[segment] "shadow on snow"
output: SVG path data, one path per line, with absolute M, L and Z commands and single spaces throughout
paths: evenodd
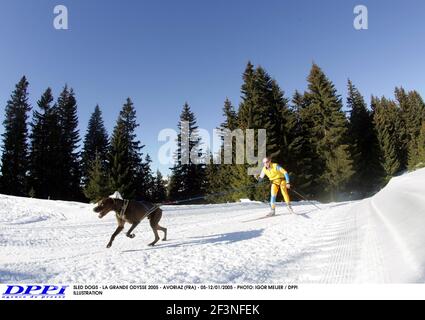
M 212 235 L 195 237 L 189 237 L 190 241 L 186 241 L 179 243 L 159 245 L 160 246 L 143 249 L 132 250 L 128 250 L 122 251 L 122 253 L 142 251 L 149 250 L 153 250 L 163 248 L 174 248 L 179 247 L 200 245 L 213 244 L 229 244 L 247 240 L 250 240 L 261 236 L 264 230 L 263 228 L 258 230 L 254 230 L 234 232 L 229 233 Z

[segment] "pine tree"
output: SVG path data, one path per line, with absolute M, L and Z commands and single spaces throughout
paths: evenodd
M 249 62 L 247 68 L 243 76 L 244 82 L 241 89 L 242 97 L 242 101 L 240 105 L 238 115 L 239 127 L 242 129 L 265 129 L 267 134 L 267 155 L 277 160 L 281 160 L 281 127 L 282 123 L 281 114 L 287 106 L 287 100 L 280 88 L 275 80 L 271 79 L 270 75 L 261 67 L 254 68 Z M 257 150 L 256 144 L 254 149 Z M 255 134 L 255 142 L 257 137 Z
M 281 154 L 281 146 L 283 133 L 281 129 L 282 120 L 281 116 L 287 106 L 287 101 L 276 81 L 272 80 L 269 74 L 261 67 L 257 67 L 255 71 L 254 100 L 255 108 L 253 114 L 253 121 L 251 129 L 265 129 L 267 134 L 267 146 L 266 150 L 267 155 L 276 161 L 280 161 L 284 158 Z
M 95 158 L 91 163 L 91 169 L 90 167 L 87 183 L 84 189 L 84 195 L 92 202 L 96 202 L 110 194 L 112 190 L 109 187 L 107 174 L 105 173 L 104 168 L 100 155 L 96 153 Z
M 409 105 L 410 105 L 408 112 L 404 112 L 404 117 L 406 125 L 408 140 L 408 144 L 415 140 L 416 137 L 418 136 L 421 129 L 422 122 L 425 120 L 425 103 L 421 96 L 416 90 L 408 92 Z
M 155 203 L 161 203 L 166 200 L 167 196 L 166 182 L 163 177 L 160 171 L 158 169 L 154 178 L 153 188 L 152 195 L 152 201 Z
M 107 162 L 108 150 L 109 146 L 108 135 L 102 118 L 102 114 L 99 106 L 97 105 L 95 109 L 90 118 L 88 125 L 87 132 L 85 136 L 83 149 L 82 154 L 82 174 L 84 185 L 88 180 L 92 165 L 92 163 L 97 155 L 104 171 L 107 167 Z
M 129 97 L 120 112 L 112 135 L 109 154 L 108 158 L 110 175 L 110 186 L 111 190 L 120 192 L 123 197 L 132 198 L 136 196 L 138 176 L 142 162 L 142 158 L 141 149 L 145 146 L 142 146 L 136 136 L 135 131 L 138 126 L 136 119 L 136 112 L 132 101 Z
M 253 109 L 255 108 L 254 103 L 254 92 L 255 72 L 253 64 L 249 61 L 247 64 L 245 71 L 242 77 L 244 81 L 241 88 L 241 95 L 242 101 L 239 106 L 238 113 L 238 123 L 239 127 L 243 130 L 247 129 L 252 128 L 252 123 Z
M 238 123 L 240 128 L 244 130 L 249 129 L 255 129 L 254 150 L 258 155 L 257 134 L 259 129 L 265 129 L 267 138 L 266 150 L 266 154 L 272 158 L 274 162 L 280 162 L 284 160 L 284 155 L 287 151 L 289 142 L 288 135 L 286 117 L 289 114 L 287 104 L 288 102 L 279 86 L 261 66 L 256 68 L 249 62 L 243 75 L 244 82 L 241 88 L 242 100 L 238 112 Z M 248 186 L 253 185 L 255 181 L 252 177 L 247 175 L 247 171 L 249 167 L 247 163 L 243 165 L 235 165 L 232 180 L 232 186 L 238 189 L 247 188 L 240 192 L 236 197 L 247 197 L 253 199 L 264 200 L 268 192 L 268 186 L 262 186 L 259 188 L 249 188 Z
M 131 169 L 135 169 L 128 164 L 131 164 L 128 153 L 129 145 L 127 137 L 125 136 L 124 127 L 124 123 L 119 119 L 115 127 L 111 140 L 110 150 L 108 158 L 110 177 L 110 189 L 121 193 L 124 197 L 131 198 L 135 196 L 135 188 Z
M 3 139 L 3 151 L 1 159 L 2 166 L 1 171 L 2 175 L 1 186 L 2 193 L 19 196 L 28 195 L 27 173 L 28 167 L 28 144 L 27 140 L 28 132 L 27 125 L 28 113 L 31 109 L 28 100 L 28 81 L 24 75 L 16 86 L 5 108 L 4 131 L 2 135 Z
M 369 194 L 379 186 L 379 179 L 381 172 L 377 150 L 378 146 L 373 124 L 373 115 L 368 109 L 363 97 L 350 80 L 348 80 L 348 89 L 347 106 L 350 112 L 349 133 L 351 141 L 351 152 L 353 156 L 355 174 L 351 181 L 351 187 L 359 192 L 362 197 Z
M 61 200 L 78 200 L 82 199 L 82 195 L 80 183 L 81 177 L 80 158 L 80 154 L 78 150 L 80 138 L 79 139 L 77 108 L 77 104 L 74 91 L 65 86 L 58 99 L 58 110 L 59 122 L 61 129 L 61 154 L 62 171 L 60 176 L 61 180 L 61 186 L 59 194 Z
M 292 167 L 296 165 L 292 162 L 296 159 L 291 158 L 291 154 L 289 147 L 295 137 L 294 134 L 294 130 L 296 126 L 296 116 L 289 107 L 289 100 L 286 98 L 284 93 L 279 86 L 276 80 L 272 80 L 270 89 L 271 93 L 272 117 L 271 121 L 274 121 L 274 130 L 269 133 L 274 136 L 275 142 L 279 151 L 275 151 L 274 161 L 282 165 L 290 171 Z
M 154 179 L 151 169 L 151 165 L 152 161 L 150 156 L 151 155 L 147 154 L 144 161 L 142 161 L 139 167 L 139 170 L 137 174 L 137 181 L 136 198 L 143 200 L 152 201 L 153 197 Z
M 425 167 L 425 119 L 424 119 L 421 126 L 419 133 L 416 139 L 415 140 L 415 146 L 412 142 L 411 148 L 409 150 L 409 168 L 410 170 L 414 170 L 420 168 Z
M 409 99 L 408 93 L 402 88 L 395 87 L 395 95 L 398 105 L 396 105 L 397 111 L 400 116 L 395 121 L 397 136 L 398 134 L 397 141 L 400 143 L 397 147 L 398 156 L 400 163 L 400 170 L 403 170 L 407 167 L 408 157 L 409 142 L 411 138 L 409 134 L 409 130 L 408 128 L 411 124 L 406 121 L 409 114 L 412 109 Z
M 230 100 L 226 98 L 222 111 L 222 115 L 224 118 L 224 122 L 222 122 L 219 128 L 222 134 L 221 139 L 222 144 L 221 149 L 221 164 L 226 166 L 231 165 L 235 163 L 236 154 L 234 138 L 230 140 L 230 136 L 238 127 L 238 119 L 237 114 Z M 231 159 L 230 159 L 226 159 L 226 155 L 229 158 L 231 152 Z M 232 163 L 224 163 L 230 161 Z
M 290 171 L 290 167 L 292 160 L 289 156 L 289 145 L 292 139 L 290 124 L 293 124 L 292 115 L 288 107 L 288 100 L 276 80 L 272 79 L 268 73 L 261 67 L 257 67 L 255 71 L 255 81 L 254 92 L 255 110 L 253 118 L 253 129 L 265 129 L 267 134 L 267 142 L 266 153 L 273 161 L 282 165 Z M 258 185 L 255 191 L 255 200 L 264 200 L 269 197 L 270 187 L 268 184 Z
M 384 97 L 380 98 L 372 97 L 372 106 L 374 113 L 374 124 L 378 141 L 380 153 L 380 161 L 385 174 L 384 181 L 387 182 L 401 169 L 400 153 L 398 147 L 400 145 L 399 141 L 400 137 L 397 128 L 397 120 L 399 117 L 398 105 L 393 101 L 389 100 Z
M 225 121 L 219 126 L 223 129 L 228 129 L 232 131 L 233 130 L 237 129 L 238 125 L 238 119 L 237 114 L 234 107 L 233 106 L 231 101 L 227 98 L 226 99 L 224 103 L 223 112 L 222 114 L 225 119 Z
M 325 164 L 318 151 L 318 147 L 320 138 L 318 134 L 320 130 L 321 114 L 316 105 L 310 104 L 309 94 L 306 91 L 302 96 L 301 94 L 294 96 L 293 101 L 294 109 L 297 113 L 299 124 L 297 137 L 300 142 L 297 142 L 298 148 L 298 154 L 303 161 L 308 166 L 298 176 L 297 187 L 300 183 L 304 190 L 310 197 L 317 198 L 323 196 L 324 190 L 321 179 L 321 175 L 325 169 Z
M 405 124 L 408 165 L 408 167 L 411 171 L 416 166 L 418 146 L 418 141 L 420 134 L 422 124 L 425 119 L 425 104 L 420 94 L 416 91 L 411 91 L 407 93 L 408 108 L 402 109 L 402 116 Z
M 49 168 L 50 163 L 45 159 L 49 157 L 47 149 L 49 148 L 48 141 L 49 134 L 47 126 L 48 117 L 52 109 L 52 104 L 54 99 L 50 88 L 48 88 L 37 103 L 40 110 L 40 112 L 36 110 L 33 111 L 32 131 L 30 135 L 31 144 L 29 161 L 30 175 L 29 179 L 31 188 L 35 197 L 46 198 L 50 195 L 50 191 L 45 189 L 49 186 L 48 172 L 49 174 L 51 168 Z
M 228 164 L 216 164 L 214 161 L 214 157 L 212 153 L 208 152 L 210 159 L 210 161 L 205 170 L 206 179 L 207 181 L 206 192 L 209 196 L 208 198 L 208 202 L 218 203 L 221 202 L 223 197 L 219 194 L 227 187 L 226 183 L 231 179 L 225 179 L 227 178 L 223 171 L 225 171 L 224 166 L 228 166 Z M 218 155 L 215 156 L 218 157 Z
M 33 114 L 32 127 L 32 131 L 30 136 L 31 142 L 29 170 L 30 180 L 30 185 L 34 192 L 34 196 L 45 199 L 50 198 L 58 198 L 62 182 L 60 177 L 62 173 L 61 137 L 62 137 L 58 114 L 57 105 L 52 105 L 54 100 L 50 87 L 43 94 L 38 102 L 39 111 L 35 110 Z
M 241 99 L 242 99 L 237 112 L 237 125 L 245 134 L 247 129 L 253 129 L 254 121 L 254 116 L 256 107 L 255 102 L 255 94 L 256 78 L 255 74 L 256 72 L 253 64 L 249 61 L 242 76 L 243 82 L 241 89 Z M 234 164 L 228 171 L 230 179 L 229 188 L 237 190 L 241 190 L 230 195 L 231 200 L 237 200 L 241 198 L 248 198 L 253 199 L 255 196 L 255 190 L 252 188 L 243 188 L 254 183 L 254 179 L 247 175 L 248 165 L 245 163 L 242 164 Z M 244 151 L 244 160 L 247 153 Z
M 293 95 L 291 111 L 294 115 L 289 117 L 288 128 L 291 137 L 289 142 L 287 154 L 288 154 L 288 169 L 291 173 L 291 182 L 299 191 L 310 196 L 315 193 L 315 189 L 313 177 L 315 173 L 313 170 L 313 159 L 316 157 L 315 150 L 310 142 L 308 120 L 308 113 L 306 111 L 305 96 L 297 91 Z
M 238 127 L 238 121 L 237 114 L 230 100 L 226 99 L 222 110 L 222 114 L 224 118 L 224 122 L 221 123 L 219 129 L 223 130 L 221 153 L 220 159 L 218 159 L 219 155 L 210 154 L 210 163 L 206 169 L 206 175 L 208 183 L 207 194 L 220 194 L 209 198 L 208 201 L 217 202 L 215 203 L 230 201 L 232 200 L 232 194 L 224 194 L 223 190 L 228 189 L 232 182 L 234 166 L 236 159 L 236 145 L 233 137 L 230 142 L 229 137 L 225 138 L 225 134 L 229 134 Z M 225 159 L 225 155 L 229 152 L 231 152 L 231 159 Z M 218 160 L 220 160 L 220 164 L 215 164 Z M 232 160 L 229 164 L 225 160 Z M 217 161 L 213 161 L 215 157 Z
M 336 193 L 342 191 L 345 186 L 353 174 L 353 163 L 349 149 L 348 136 L 348 122 L 342 110 L 342 102 L 333 84 L 316 64 L 313 64 L 308 80 L 308 86 L 309 90 L 307 94 L 308 108 L 312 112 L 313 118 L 312 117 L 313 124 L 311 128 L 311 136 L 317 137 L 317 151 L 320 161 L 321 169 L 319 179 L 323 188 L 330 193 L 331 199 L 334 200 Z
M 196 123 L 196 118 L 194 114 L 187 103 L 184 104 L 180 119 L 178 126 L 179 131 L 177 145 L 177 150 L 175 156 L 175 164 L 172 169 L 171 167 L 172 173 L 169 185 L 169 197 L 173 200 L 178 200 L 190 198 L 196 196 L 200 196 L 204 195 L 206 186 L 205 167 L 205 163 L 193 163 L 190 156 L 191 153 L 200 156 L 202 152 L 198 147 L 201 141 L 201 140 L 198 134 L 198 127 Z M 187 127 L 182 125 L 184 123 L 188 123 Z M 188 142 L 184 137 L 189 137 Z

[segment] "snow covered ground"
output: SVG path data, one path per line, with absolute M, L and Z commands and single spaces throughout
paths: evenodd
M 78 203 L 21 198 L 0 195 L 0 283 L 182 283 L 400 283 L 425 283 L 425 169 L 393 179 L 386 188 L 372 198 L 361 201 L 325 204 L 320 211 L 310 204 L 303 202 L 293 204 L 297 215 L 287 215 L 283 205 L 278 208 L 279 217 L 250 221 L 269 212 L 264 203 L 240 203 L 219 205 L 165 206 L 162 224 L 169 230 L 169 241 L 161 242 L 155 247 L 146 246 L 154 237 L 146 220 L 135 229 L 136 237 L 130 240 L 123 233 L 117 237 L 111 249 L 104 248 L 116 226 L 113 212 L 100 221 L 92 210 L 92 205 Z

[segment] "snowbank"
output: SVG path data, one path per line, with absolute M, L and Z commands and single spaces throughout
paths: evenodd
M 372 216 L 370 229 L 374 229 L 379 238 L 382 243 L 383 251 L 382 253 L 383 263 L 386 267 L 388 281 L 393 282 L 425 282 L 425 169 L 422 169 L 399 177 L 393 178 L 387 186 L 372 198 L 368 200 L 369 208 Z

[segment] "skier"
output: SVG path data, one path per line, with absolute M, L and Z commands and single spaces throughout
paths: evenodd
M 266 175 L 271 182 L 271 196 L 270 201 L 271 211 L 267 216 L 275 216 L 276 198 L 277 194 L 280 188 L 282 194 L 287 205 L 288 210 L 292 215 L 294 212 L 290 203 L 290 198 L 288 192 L 291 186 L 289 176 L 286 170 L 282 168 L 279 164 L 270 162 L 272 158 L 268 157 L 263 159 L 263 166 L 261 173 L 258 177 L 258 181 L 261 182 Z

